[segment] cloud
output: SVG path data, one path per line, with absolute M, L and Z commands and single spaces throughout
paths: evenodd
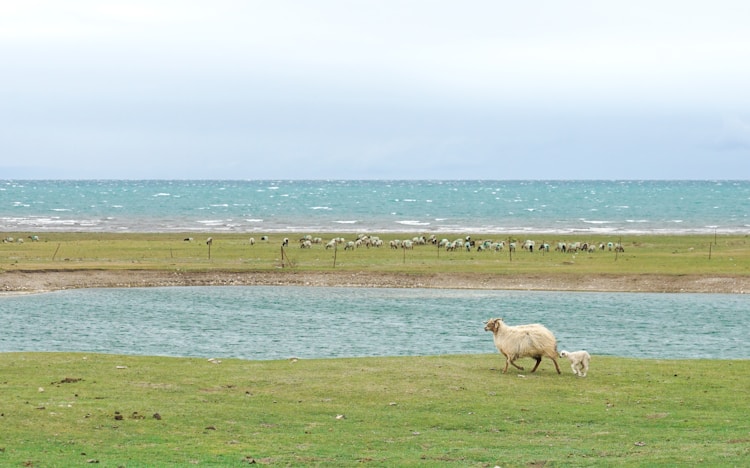
M 600 2 L 583 0 L 523 2 L 472 0 L 460 3 L 429 0 L 349 0 L 199 1 L 107 1 L 91 0 L 0 2 L 0 129 L 5 157 L 33 161 L 41 169 L 62 164 L 72 172 L 98 171 L 171 177 L 166 161 L 184 177 L 207 174 L 204 162 L 210 159 L 213 176 L 264 173 L 274 178 L 293 173 L 312 174 L 452 177 L 594 177 L 612 174 L 608 160 L 626 161 L 633 175 L 655 170 L 657 158 L 667 169 L 702 166 L 683 159 L 706 159 L 719 150 L 748 148 L 747 118 L 727 118 L 720 133 L 714 125 L 723 115 L 742 115 L 750 105 L 750 28 L 750 3 L 737 1 Z M 118 158 L 116 163 L 92 168 L 101 157 Z M 262 157 L 263 167 L 246 160 Z

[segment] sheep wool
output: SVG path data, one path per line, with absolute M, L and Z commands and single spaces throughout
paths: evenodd
M 505 355 L 506 361 L 503 373 L 507 373 L 508 366 L 512 365 L 521 371 L 525 369 L 514 363 L 517 359 L 528 357 L 535 359 L 536 363 L 531 372 L 535 372 L 540 364 L 543 357 L 547 357 L 553 361 L 558 374 L 561 373 L 557 360 L 558 355 L 556 338 L 547 328 L 540 324 L 531 324 L 512 326 L 506 325 L 502 318 L 492 318 L 485 323 L 485 331 L 492 331 L 495 345 L 501 354 Z

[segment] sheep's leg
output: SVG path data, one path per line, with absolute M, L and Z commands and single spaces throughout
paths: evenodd
M 578 370 L 575 363 L 572 363 L 571 366 L 571 368 L 574 374 L 577 375 L 578 375 Z
M 558 374 L 561 374 L 561 370 L 560 369 L 556 358 L 552 357 L 551 359 L 552 359 L 555 366 L 556 370 Z
M 506 370 L 507 368 L 507 364 L 509 363 L 515 367 L 520 370 L 524 370 L 524 368 L 518 365 L 512 360 L 509 359 L 506 363 Z
M 540 357 L 534 357 L 534 358 L 536 361 L 536 363 L 534 367 L 531 371 L 532 373 L 536 371 L 541 362 L 542 358 Z

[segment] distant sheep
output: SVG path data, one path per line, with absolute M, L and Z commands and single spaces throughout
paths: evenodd
M 591 357 L 589 353 L 585 350 L 570 352 L 563 350 L 560 353 L 560 357 L 570 360 L 573 373 L 581 377 L 586 377 L 589 367 Z
M 504 323 L 502 318 L 495 318 L 487 321 L 485 325 L 485 331 L 492 331 L 495 345 L 501 354 L 507 357 L 503 373 L 507 373 L 509 364 L 520 370 L 525 370 L 516 364 L 515 360 L 529 356 L 537 361 L 531 373 L 536 371 L 543 357 L 548 357 L 553 361 L 558 374 L 561 373 L 557 360 L 558 357 L 556 339 L 552 333 L 542 325 L 536 324 L 509 326 Z

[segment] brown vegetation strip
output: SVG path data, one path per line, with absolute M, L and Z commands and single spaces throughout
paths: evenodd
M 555 291 L 655 292 L 720 293 L 744 293 L 750 290 L 750 276 L 661 275 L 584 275 L 559 274 L 507 275 L 459 273 L 409 274 L 402 273 L 325 271 L 307 272 L 290 270 L 270 272 L 266 271 L 230 272 L 179 272 L 136 270 L 71 270 L 67 271 L 7 271 L 0 274 L 0 292 L 12 293 L 35 292 L 80 288 L 185 286 L 262 285 L 329 287 L 378 287 L 411 288 L 476 289 Z

